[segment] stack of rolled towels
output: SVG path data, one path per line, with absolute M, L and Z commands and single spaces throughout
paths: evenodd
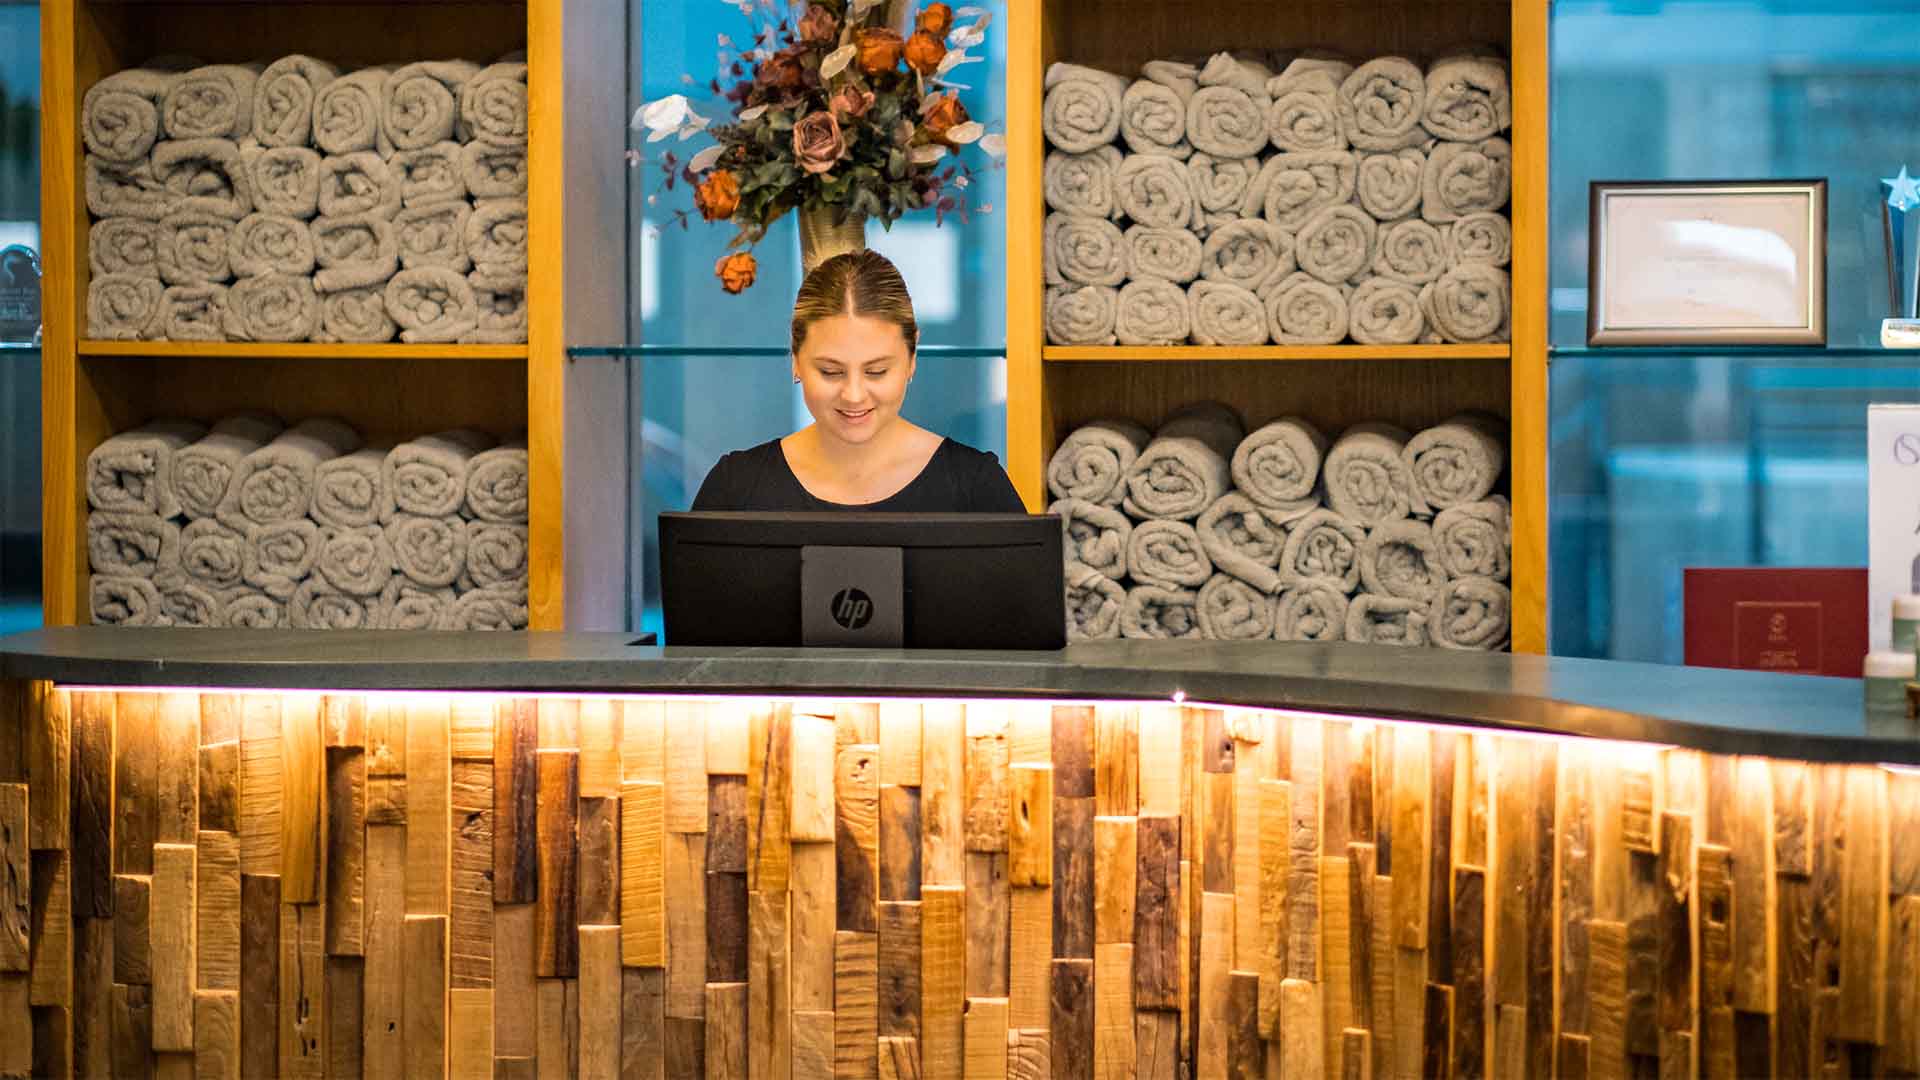
M 1073 430 L 1050 459 L 1046 477 L 1063 525 L 1069 638 L 1348 641 L 1494 651 L 1509 645 L 1511 533 L 1508 500 L 1493 492 L 1506 463 L 1506 423 L 1488 414 L 1466 413 L 1414 435 L 1386 423 L 1358 423 L 1331 442 L 1306 419 L 1283 416 L 1248 433 L 1238 413 L 1223 404 L 1203 403 L 1178 411 L 1154 433 L 1129 420 L 1102 420 Z
M 1204 62 L 1150 61 L 1136 78 L 1060 62 L 1046 72 L 1042 127 L 1050 149 L 1044 164 L 1047 341 L 1057 345 L 1278 345 L 1484 343 L 1510 340 L 1510 264 L 1511 104 L 1507 62 L 1490 51 L 1444 56 L 1424 66 L 1404 57 L 1381 57 L 1358 65 L 1320 53 L 1289 57 L 1219 52 Z
M 528 461 L 525 439 L 458 428 L 395 444 L 368 443 L 351 426 L 332 418 L 311 418 L 289 427 L 264 412 L 228 415 L 210 428 L 188 421 L 160 420 L 106 439 L 87 459 L 89 607 L 93 623 L 107 625 L 323 629 L 525 629 L 528 619 Z
M 306 342 L 513 343 L 526 341 L 527 211 L 527 66 L 518 54 L 488 65 L 453 59 L 347 70 L 323 60 L 295 54 L 267 64 L 184 66 L 165 59 L 105 77 L 86 91 L 82 112 L 88 233 L 87 336 L 112 340 Z

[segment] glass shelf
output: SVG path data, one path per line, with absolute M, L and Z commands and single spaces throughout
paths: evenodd
M 746 358 L 787 357 L 788 350 L 782 347 L 762 346 L 724 347 L 664 344 L 650 344 L 570 347 L 567 351 L 569 359 L 721 358 Z M 1005 347 L 925 345 L 917 349 L 917 356 L 925 358 L 996 358 L 1005 356 Z
M 1839 346 L 1817 347 L 1778 346 L 1625 346 L 1603 347 L 1572 346 L 1554 347 L 1549 350 L 1550 360 L 1586 363 L 1606 361 L 1632 362 L 1653 359 L 1695 360 L 1717 358 L 1744 361 L 1765 361 L 1771 364 L 1797 364 L 1814 365 L 1837 362 L 1875 367 L 1920 367 L 1920 349 L 1892 349 L 1875 346 Z

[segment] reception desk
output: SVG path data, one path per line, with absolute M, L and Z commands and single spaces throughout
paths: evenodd
M 468 635 L 56 629 L 0 641 L 0 1075 L 776 1077 L 1530 1077 L 1912 1075 L 1920 1071 L 1920 738 L 1866 723 L 1856 681 L 1378 647 L 1106 642 L 1046 654 L 660 649 L 601 634 Z

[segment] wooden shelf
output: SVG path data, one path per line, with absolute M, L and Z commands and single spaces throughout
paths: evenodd
M 1512 350 L 1508 344 L 1480 345 L 1425 345 L 1405 346 L 1336 345 L 1324 346 L 1047 346 L 1041 351 L 1045 362 L 1222 361 L 1448 361 L 1470 359 L 1508 359 Z
M 260 359 L 330 359 L 353 360 L 380 359 L 405 360 L 438 359 L 491 360 L 525 360 L 530 352 L 526 344 L 416 344 L 394 343 L 362 344 L 138 341 L 82 340 L 77 344 L 80 356 L 114 357 Z

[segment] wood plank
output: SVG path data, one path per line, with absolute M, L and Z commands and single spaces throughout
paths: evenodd
M 497 905 L 494 912 L 494 1035 L 496 1056 L 532 1058 L 537 1051 L 537 1019 L 535 1007 L 538 989 L 534 955 L 537 914 L 533 904 Z
M 922 885 L 964 885 L 965 876 L 965 814 L 969 798 L 965 771 L 967 760 L 964 706 L 930 703 L 922 707 Z
M 1422 1075 L 1444 1080 L 1452 1075 L 1449 1070 L 1453 1005 L 1453 987 L 1428 982 L 1425 991 L 1425 1026 L 1423 1034 Z
M 791 718 L 791 766 L 789 771 L 790 803 L 789 835 L 792 842 L 832 842 L 834 838 L 834 787 L 828 781 L 834 774 L 836 757 L 833 725 L 816 717 L 794 714 Z
M 1299 979 L 1289 978 L 1282 981 L 1282 1025 L 1285 1030 L 1315 1033 L 1320 1031 L 1322 1024 L 1320 1001 L 1312 983 Z M 1282 1041 L 1282 1063 L 1280 1074 L 1286 1080 L 1306 1080 L 1327 1075 L 1324 1065 L 1323 1042 L 1317 1037 L 1287 1038 Z
M 369 824 L 366 831 L 365 964 L 364 972 L 362 1046 L 363 1064 L 369 1076 L 400 1076 L 407 1067 L 404 1012 L 405 826 Z
M 240 779 L 240 842 L 242 874 L 250 875 L 279 875 L 282 871 L 284 761 L 281 698 L 278 694 L 247 694 L 241 698 Z M 243 1014 L 247 1005 L 243 994 Z M 243 1041 L 246 1036 L 243 1017 Z
M 529 904 L 537 901 L 538 859 L 537 826 L 538 814 L 537 722 L 534 702 L 527 699 L 502 699 L 496 703 L 494 739 L 494 899 L 497 904 Z
M 1259 838 L 1260 877 L 1258 899 L 1260 938 L 1258 963 L 1253 967 L 1262 979 L 1259 997 L 1263 1035 L 1276 1039 L 1280 1017 L 1280 980 L 1284 977 L 1289 935 L 1287 892 L 1291 853 L 1291 785 L 1288 780 L 1260 780 Z
M 1095 899 L 1097 888 L 1094 875 L 1095 839 L 1094 833 L 1095 799 L 1056 797 L 1053 802 L 1051 823 L 1054 840 L 1052 858 L 1052 894 L 1054 906 L 1053 953 L 1054 958 L 1094 959 L 1095 933 Z
M 1385 1080 L 1394 1075 L 1399 1063 L 1398 1057 L 1400 1028 L 1396 1014 L 1396 998 L 1399 949 L 1392 943 L 1395 935 L 1389 916 L 1392 894 L 1391 878 L 1375 874 L 1373 881 L 1373 898 L 1375 917 L 1370 945 L 1371 981 L 1369 1007 L 1374 1035 L 1369 1045 L 1375 1080 Z M 1382 739 L 1378 746 L 1390 745 L 1391 739 Z
M 1554 927 L 1555 816 L 1557 807 L 1558 743 L 1542 740 L 1533 747 L 1534 763 L 1531 887 L 1527 895 L 1527 920 L 1529 927 Z M 1551 931 L 1530 934 L 1527 944 L 1527 1048 L 1529 1068 L 1539 1075 L 1552 1070 L 1554 1053 L 1555 934 Z
M 583 925 L 617 925 L 619 920 L 620 881 L 619 806 L 617 798 L 582 797 L 577 804 L 578 880 L 577 917 Z
M 1232 773 L 1235 768 L 1233 737 L 1225 710 L 1189 707 L 1187 714 L 1199 736 L 1198 758 L 1201 771 L 1209 773 Z
M 707 751 L 706 768 L 709 775 L 746 776 L 750 755 L 749 736 L 751 714 L 756 705 L 741 699 L 728 699 L 708 704 L 704 709 Z
M 194 965 L 187 982 L 189 988 L 237 991 L 240 987 L 240 929 L 241 895 L 238 840 L 231 832 L 202 832 L 194 852 L 196 865 L 194 907 L 190 914 L 195 921 L 188 939 L 194 943 Z
M 960 1077 L 963 1057 L 963 1019 L 965 1007 L 968 957 L 966 949 L 966 899 L 964 886 L 924 885 L 921 903 L 921 991 L 922 1013 L 920 1034 L 923 1074 L 930 1080 Z
M 1046 887 L 1052 884 L 1052 770 L 1050 765 L 1035 765 L 1023 763 L 1010 767 L 1008 843 L 1009 853 L 1008 880 L 1013 887 Z
M 494 1014 L 493 991 L 488 988 L 455 988 L 448 991 L 449 1056 L 447 1074 L 451 1080 L 491 1080 L 494 1070 L 493 1018 Z
M 1141 1009 L 1174 1009 L 1178 1007 L 1179 982 L 1178 957 L 1180 900 L 1179 891 L 1179 821 L 1177 817 L 1153 816 L 1136 819 L 1136 896 L 1133 908 L 1134 924 L 1129 938 L 1135 943 L 1134 972 L 1136 1006 Z
M 280 950 L 278 1002 L 282 1003 L 278 1020 L 279 1058 L 283 1077 L 318 1080 L 326 1075 L 325 1034 L 328 1030 L 326 992 L 327 973 L 324 946 L 325 918 L 320 906 L 312 904 L 296 905 L 282 903 L 279 908 L 279 938 Z
M 748 1012 L 749 1075 L 756 1076 L 791 1076 L 793 1055 L 789 938 L 789 893 L 756 891 L 749 893 Z M 911 962 L 916 988 L 918 980 L 918 941 L 916 924 Z M 913 1008 L 917 1023 L 918 1007 L 917 990 Z
M 29 976 L 21 973 L 0 973 L 0 1076 L 15 1077 L 30 1077 L 33 1064 L 33 1017 L 29 991 Z
M 406 721 L 405 698 L 397 695 L 378 695 L 368 699 L 365 721 L 366 732 L 365 745 L 368 756 L 369 778 L 402 777 L 406 776 Z M 533 704 L 530 700 L 527 704 L 530 718 Z M 203 730 L 207 722 L 203 712 Z
M 492 987 L 494 842 L 494 772 L 491 760 L 456 759 L 451 763 L 452 859 L 450 938 L 452 987 L 463 990 L 486 989 Z
M 1136 1068 L 1135 1015 L 1132 972 L 1134 946 L 1129 943 L 1097 944 L 1094 968 L 1094 1041 L 1092 1049 L 1095 1080 L 1132 1077 Z M 1236 974 L 1229 1005 L 1241 1005 Z M 1230 1040 L 1240 1032 L 1234 1022 L 1238 1017 L 1236 1011 L 1229 1019 Z M 1249 993 L 1247 1003 L 1255 1005 L 1251 1019 L 1257 1020 L 1257 1004 Z M 1257 1045 L 1259 1036 L 1255 1030 L 1253 1042 Z
M 112 914 L 112 876 L 114 797 L 114 749 L 116 695 L 105 692 L 78 692 L 73 695 L 72 754 L 72 858 L 69 876 L 74 919 L 110 918 Z
M 1623 794 L 1622 801 L 1621 836 L 1628 850 L 1651 854 L 1658 854 L 1659 812 L 1656 799 L 1655 772 L 1652 762 L 1637 755 L 1623 757 L 1619 779 Z
M 1733 986 L 1731 925 L 1732 906 L 1731 853 L 1723 844 L 1699 844 L 1695 853 L 1695 898 L 1696 942 L 1699 949 L 1696 994 L 1700 1022 L 1698 1042 L 1702 1063 L 1720 1063 L 1719 1075 L 1730 1075 L 1733 1067 L 1732 1024 L 1732 996 Z
M 65 1006 L 33 1007 L 33 1046 L 31 1074 L 36 1077 L 67 1077 L 73 1074 L 73 1043 L 71 1010 Z
M 921 705 L 917 702 L 881 702 L 879 710 L 879 740 L 881 759 L 880 784 L 917 788 L 922 784 L 921 751 Z
M 1527 899 L 1536 886 L 1532 879 L 1534 777 L 1532 769 L 1533 747 L 1529 740 L 1496 738 L 1495 814 L 1497 823 L 1491 878 L 1495 889 L 1492 1000 L 1493 1004 L 1526 1006 L 1528 973 L 1527 960 L 1530 933 Z M 1396 771 L 1408 764 L 1396 761 Z
M 1235 899 L 1232 895 L 1206 891 L 1201 896 L 1202 909 L 1199 950 L 1197 1074 L 1201 1076 L 1225 1076 L 1229 1066 L 1231 985 Z
M 1006 1080 L 1008 1040 L 1007 1017 L 1007 1002 L 1005 998 L 970 998 L 965 1017 L 964 1075 L 969 1080 Z
M 792 1001 L 794 1012 L 830 1012 L 833 1004 L 833 966 L 835 923 L 835 853 L 833 844 L 808 842 L 793 845 L 789 964 Z
M 879 897 L 881 901 L 918 900 L 921 883 L 920 788 L 881 784 L 879 791 Z
M 451 915 L 451 762 L 449 757 L 450 707 L 445 697 L 411 699 L 407 709 L 407 842 L 406 899 L 408 914 Z
M 746 1012 L 747 986 L 742 983 L 709 984 L 706 991 L 705 1057 L 706 1075 L 714 1080 L 747 1080 Z
M 918 1039 L 921 1009 L 921 914 L 919 901 L 905 902 L 881 902 L 880 909 L 877 976 L 878 980 L 877 1000 L 878 1032 L 881 1037 L 896 1036 Z
M 702 833 L 707 825 L 706 797 L 708 789 L 706 756 L 708 744 L 705 728 L 705 708 L 701 704 L 671 700 L 667 705 L 664 736 L 667 768 L 665 812 L 667 831 L 674 833 Z
M 1329 1071 L 1338 1076 L 1342 1071 L 1343 1031 L 1354 1024 L 1352 953 L 1353 941 L 1350 927 L 1352 866 L 1346 858 L 1327 856 L 1320 859 L 1322 950 L 1319 966 L 1323 1020 L 1324 1060 Z
M 1625 1019 L 1627 1015 L 1627 975 L 1626 971 L 1627 931 L 1625 923 L 1594 919 L 1589 923 L 1588 932 L 1592 964 L 1588 983 L 1591 995 L 1590 1074 L 1601 1080 L 1625 1080 L 1629 1073 Z
M 1094 711 L 1094 759 L 1096 814 L 1102 816 L 1133 816 L 1138 814 L 1140 801 L 1138 773 L 1139 752 L 1138 739 L 1138 710 L 1127 704 L 1098 705 Z
M 1524 1006 L 1498 1005 L 1495 1012 L 1494 1068 L 1491 1075 L 1501 1077 L 1526 1075 L 1526 1019 Z
M 1586 926 L 1594 914 L 1593 821 L 1592 774 L 1583 755 L 1562 754 L 1560 782 L 1556 786 L 1560 804 L 1558 812 L 1556 898 L 1558 910 L 1556 921 L 1557 955 L 1555 969 L 1558 980 L 1557 998 L 1560 1003 L 1559 1031 L 1585 1035 L 1591 1030 L 1588 979 L 1591 958 Z
M 1301 723 L 1293 726 L 1292 780 L 1288 793 L 1289 812 L 1286 899 L 1287 952 L 1282 976 L 1313 981 L 1319 979 L 1320 931 L 1319 890 L 1319 802 L 1318 741 Z
M 791 808 L 794 788 L 791 708 L 783 703 L 756 708 L 752 716 L 747 801 L 748 883 L 751 890 L 782 894 L 789 889 L 791 874 Z
M 579 1076 L 586 1080 L 617 1080 L 621 1072 L 623 989 L 621 963 L 620 928 L 616 925 L 582 925 L 579 930 L 579 1038 L 578 1042 Z M 589 711 L 583 704 L 583 730 Z
M 113 928 L 111 919 L 83 919 L 74 925 L 74 985 L 71 1011 L 74 1072 L 82 1076 L 110 1076 L 112 1072 L 113 1022 L 112 942 Z
M 876 1080 L 878 1073 L 877 1045 L 878 1031 L 877 994 L 878 934 L 842 930 L 835 935 L 835 1077 L 851 1077 L 857 1080 Z
M 152 846 L 158 838 L 158 764 L 157 725 L 158 695 L 148 692 L 124 692 L 115 694 L 113 746 L 113 874 L 150 874 L 152 870 Z
M 622 778 L 619 740 L 617 706 L 612 699 L 602 696 L 591 696 L 580 699 L 578 706 L 578 718 L 580 745 L 581 798 L 613 799 L 618 796 Z
M 536 976 L 568 979 L 578 972 L 578 848 L 577 844 L 578 776 L 578 750 L 544 749 L 538 751 L 538 887 L 536 943 Z
M 576 1019 L 569 1008 L 569 998 L 578 995 L 568 993 L 575 981 L 561 978 L 542 978 L 538 980 L 535 1003 L 537 1052 L 534 1058 L 540 1080 L 569 1080 L 577 1074 L 577 1044 L 574 1039 Z
M 835 1016 L 832 1011 L 796 1011 L 793 1018 L 793 1076 L 807 1078 L 832 1076 L 834 1063 Z
M 1054 959 L 1052 966 L 1052 996 L 1050 1018 L 1051 1077 L 1055 1080 L 1093 1080 L 1093 1055 L 1086 1050 L 1095 1043 L 1095 998 L 1094 959 Z
M 1095 944 L 1133 943 L 1137 890 L 1136 880 L 1139 858 L 1137 847 L 1137 819 L 1132 817 L 1096 817 L 1095 822 L 1095 880 L 1100 883 L 1095 896 Z
M 1883 1062 L 1888 1073 L 1920 1074 L 1920 1025 L 1912 1020 L 1920 1014 L 1920 980 L 1915 973 L 1920 971 L 1920 896 L 1906 895 L 1892 902 L 1887 953 L 1886 1007 L 1888 1018 L 1888 1041 L 1884 1049 Z
M 1137 775 L 1141 816 L 1173 816 L 1181 814 L 1182 714 L 1179 708 L 1171 706 L 1142 706 L 1137 713 L 1138 768 Z
M 617 720 L 620 739 L 620 756 L 624 783 L 633 782 L 665 783 L 665 705 L 663 701 L 626 698 L 618 701 L 620 714 Z
M 1694 957 L 1692 914 L 1694 900 L 1692 815 L 1670 812 L 1662 814 L 1658 878 L 1659 884 L 1659 972 L 1658 1017 L 1662 1031 L 1692 1032 L 1696 1022 L 1693 988 Z
M 199 821 L 207 829 L 238 833 L 240 821 L 239 805 L 240 793 L 240 744 L 237 739 L 198 748 Z
M 193 1024 L 195 1075 L 202 1080 L 239 1080 L 244 1074 L 240 1051 L 240 1024 L 239 995 L 237 990 L 196 990 L 193 996 Z
M 1054 705 L 1050 711 L 1050 761 L 1055 771 L 1054 794 L 1066 797 L 1091 797 L 1096 795 L 1094 772 L 1095 751 L 1094 746 L 1095 707 L 1084 705 Z
M 1235 965 L 1237 969 L 1267 974 L 1270 984 L 1277 977 L 1282 955 L 1262 941 L 1263 909 L 1261 901 L 1262 835 L 1262 776 L 1264 759 L 1272 756 L 1272 746 L 1248 744 L 1235 751 L 1240 765 L 1234 775 L 1234 793 L 1232 857 L 1233 890 L 1236 895 L 1248 898 L 1248 903 L 1236 904 Z
M 1395 784 L 1392 800 L 1394 856 L 1396 866 L 1393 916 L 1399 930 L 1395 943 L 1402 948 L 1423 949 L 1427 947 L 1430 901 L 1429 850 L 1434 838 L 1431 818 L 1433 733 L 1422 725 L 1397 725 L 1395 729 Z
M 669 1017 L 666 1022 L 666 1052 L 664 1058 L 665 1071 L 669 1077 L 704 1077 L 706 1073 L 704 1062 L 705 1048 L 704 1022 L 698 1019 Z M 704 989 L 702 993 L 704 1011 Z
M 1771 1015 L 1775 1010 L 1774 987 L 1777 979 L 1774 916 L 1776 908 L 1771 777 L 1766 758 L 1740 757 L 1736 774 L 1732 851 L 1732 940 L 1733 1008 Z
M 748 828 L 747 811 L 748 784 L 745 776 L 723 775 L 710 775 L 707 802 L 708 813 L 707 836 L 707 867 L 708 871 L 747 873 Z
M 748 966 L 748 891 L 744 872 L 710 872 L 706 874 L 705 908 L 706 912 L 706 983 L 746 982 Z
M 112 988 L 112 1023 L 111 1074 L 117 1078 L 152 1077 L 155 1073 L 155 1059 L 151 1044 L 151 1022 L 150 987 L 115 983 Z M 28 1035 L 30 1052 L 30 1029 Z
M 491 694 L 459 693 L 448 695 L 450 714 L 449 739 L 449 753 L 453 760 L 491 762 L 493 756 L 494 734 L 494 715 L 497 698 Z
M 1197 830 L 1197 856 L 1203 891 L 1230 893 L 1234 890 L 1234 810 L 1235 776 L 1231 773 L 1203 773 L 1197 779 L 1195 815 Z
M 1052 897 L 1049 889 L 1011 889 L 1009 918 L 1009 1026 L 1018 1030 L 1044 1029 L 1048 1023 L 1052 956 Z M 1133 871 L 1128 867 L 1129 881 Z
M 358 956 L 364 954 L 365 942 L 364 894 L 365 888 L 365 833 L 366 763 L 363 749 L 333 747 L 324 750 L 326 777 L 325 846 L 326 951 L 332 955 Z
M 194 927 L 197 905 L 196 876 L 196 850 L 192 845 L 165 844 L 154 847 L 149 938 L 151 951 L 153 1048 L 164 1051 L 193 1051 L 194 974 L 197 966 Z
M 1659 967 L 1660 907 L 1661 888 L 1658 857 L 1638 851 L 1629 854 L 1629 882 L 1627 895 L 1626 950 L 1626 1004 L 1625 1025 L 1630 1055 L 1657 1056 Z
M 1007 880 L 1008 855 L 1002 853 L 971 852 L 968 857 L 966 929 L 968 958 L 966 988 L 968 997 L 1006 997 L 1010 987 L 1010 954 L 1011 890 Z
M 664 1080 L 665 1028 L 665 971 L 659 967 L 622 967 L 621 1032 L 621 1080 Z
M 1392 960 L 1395 1006 L 1395 1071 L 1402 1077 L 1421 1075 L 1426 1067 L 1427 1010 L 1429 1005 L 1427 972 L 1428 962 L 1423 951 L 1395 947 Z
M 1451 1073 L 1459 1078 L 1486 1076 L 1487 1017 L 1486 1012 L 1485 872 L 1477 866 L 1456 865 L 1451 889 L 1453 906 L 1451 922 L 1453 957 L 1453 972 Z
M 877 932 L 879 815 L 878 793 L 879 753 L 877 744 L 853 744 L 839 752 L 835 769 L 837 918 L 838 931 Z
M 878 1074 L 881 1080 L 918 1080 L 921 1076 L 918 1043 L 914 1038 L 903 1036 L 881 1036 L 878 1040 Z
M 47 683 L 13 679 L 0 679 L 0 783 L 26 783 L 28 774 L 26 740 L 26 731 L 41 706 Z
M 1141 1010 L 1135 1015 L 1136 1076 L 1154 1080 L 1177 1076 L 1180 1049 L 1179 1038 L 1179 1019 L 1177 1013 Z
M 1437 731 L 1433 736 L 1429 773 L 1428 838 L 1426 863 L 1428 908 L 1426 923 L 1429 981 L 1443 985 L 1452 985 L 1450 926 L 1451 916 L 1450 890 L 1453 861 L 1453 803 L 1456 775 L 1456 761 L 1465 736 L 1457 732 Z M 1545 875 L 1552 881 L 1552 850 L 1549 846 Z M 1546 828 L 1553 828 L 1552 810 L 1549 806 Z M 1545 956 L 1550 964 L 1553 956 L 1550 949 Z M 1545 976 L 1551 981 L 1550 969 Z
M 1889 772 L 1886 781 L 1888 788 L 1888 832 L 1890 837 L 1910 837 L 1920 834 L 1920 774 L 1909 772 Z M 1920 843 L 1891 844 L 1889 892 L 1894 895 L 1920 895 Z
M 1588 1080 L 1590 1073 L 1590 1039 L 1585 1035 L 1564 1034 L 1559 1037 L 1556 1061 L 1556 1073 L 1560 1080 Z
M 38 713 L 29 712 L 26 732 L 27 782 L 33 795 L 34 809 L 29 825 L 29 848 L 36 851 L 67 848 L 70 834 L 72 801 L 71 784 L 71 734 L 72 692 L 57 688 L 44 694 Z
M 549 696 L 536 699 L 536 711 L 538 730 L 539 749 L 580 749 L 580 699 L 573 697 Z
M 667 905 L 667 1017 L 697 1019 L 703 1015 L 705 999 L 707 930 L 706 908 L 705 833 L 668 833 L 665 840 L 665 889 L 675 901 Z
M 116 875 L 112 947 L 113 983 L 148 986 L 151 982 L 151 955 L 149 925 L 152 875 Z M 7 872 L 17 872 L 20 960 L 17 970 L 25 970 L 27 957 L 26 927 L 30 920 L 31 898 L 26 872 L 30 862 L 23 851 L 16 870 L 0 861 L 0 897 L 4 897 Z M 14 833 L 24 842 L 26 831 L 22 828 Z M 4 787 L 0 785 L 0 801 L 4 801 Z
M 970 708 L 967 720 L 965 787 L 967 795 L 964 824 L 965 850 L 969 852 L 1003 852 L 1007 850 L 1007 836 L 1009 784 L 1009 749 L 1005 729 L 986 726 L 979 708 Z
M 239 998 L 242 1072 L 249 1077 L 279 1075 L 280 954 L 279 879 L 274 876 L 242 873 L 241 884 L 240 994 Z
M 325 897 L 325 802 L 327 774 L 322 742 L 319 696 L 309 694 L 282 696 L 282 804 L 281 811 L 282 889 L 283 903 L 315 903 Z
M 359 957 L 327 957 L 325 961 L 325 1000 L 326 1036 L 324 1050 L 327 1075 L 335 1077 L 359 1076 L 363 1074 L 364 986 L 364 960 Z M 489 1016 L 487 1023 L 487 1050 L 490 1070 L 492 1053 L 492 1022 Z
M 73 951 L 70 877 L 71 871 L 71 852 L 64 850 L 32 852 L 30 869 L 31 908 L 30 912 L 29 1001 L 32 1006 L 68 1006 L 71 1002 Z
M 368 702 L 366 696 L 355 694 L 326 694 L 320 700 L 323 746 L 328 749 L 365 749 L 367 742 L 367 720 Z M 487 729 L 490 739 L 491 727 L 490 720 Z
M 1889 919 L 1887 805 L 1887 772 L 1877 766 L 1861 765 L 1846 768 L 1840 877 L 1839 1037 L 1850 1042 L 1884 1044 L 1886 1029 L 1885 1001 L 1886 929 Z
M 622 959 L 625 966 L 659 968 L 666 966 L 665 897 L 663 886 L 664 784 L 655 782 L 634 782 L 623 784 L 621 800 L 621 895 Z

